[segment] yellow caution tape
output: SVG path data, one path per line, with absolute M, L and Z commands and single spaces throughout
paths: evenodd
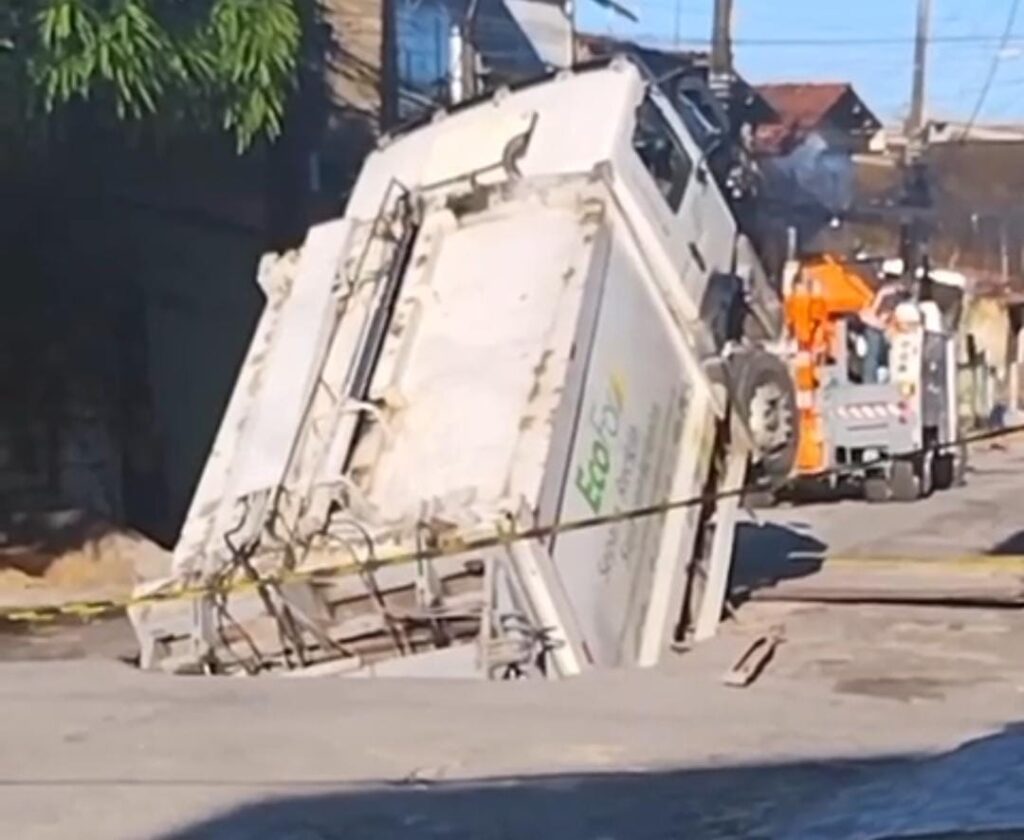
M 742 495 L 757 487 L 745 487 L 735 490 L 707 494 L 680 500 L 671 500 L 648 506 L 570 521 L 520 530 L 498 526 L 495 534 L 471 539 L 455 539 L 425 550 L 399 552 L 389 557 L 376 556 L 363 562 L 351 562 L 293 570 L 281 570 L 257 579 L 236 579 L 221 585 L 181 585 L 143 595 L 133 595 L 118 599 L 93 599 L 27 608 L 0 608 L 0 621 L 24 623 L 50 623 L 62 617 L 77 617 L 83 620 L 142 606 L 231 594 L 264 587 L 338 576 L 361 570 L 372 571 L 383 567 L 436 559 L 509 545 L 514 542 L 544 539 L 572 532 L 645 518 Z M 951 447 L 1008 437 L 1024 432 L 1024 424 L 966 437 L 945 446 Z M 1024 571 L 1024 558 L 1003 558 L 980 555 L 976 560 L 964 557 L 956 561 L 965 566 L 979 561 Z M 868 563 L 870 559 L 851 557 L 827 558 L 823 561 L 831 563 Z M 822 476 L 847 474 L 851 471 L 849 467 L 840 467 Z M 893 459 L 884 458 L 859 467 L 882 465 Z M 943 560 L 922 560 L 913 562 L 942 564 Z M 911 558 L 889 558 L 890 561 L 907 563 Z
M 853 555 L 826 555 L 820 559 L 824 566 L 845 566 L 863 568 L 898 567 L 916 571 L 953 570 L 960 572 L 1007 572 L 1024 574 L 1024 555 L 1006 555 L 962 554 L 946 556 L 882 555 L 861 556 Z

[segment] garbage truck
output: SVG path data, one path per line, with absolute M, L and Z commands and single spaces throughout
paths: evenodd
M 257 279 L 266 301 L 182 529 L 168 577 L 141 585 L 129 614 L 139 640 L 142 666 L 178 673 L 503 678 L 572 676 L 593 668 L 655 664 L 676 642 L 712 635 L 722 612 L 741 487 L 750 464 L 783 475 L 791 468 L 793 400 L 787 368 L 748 326 L 759 299 L 757 261 L 681 112 L 638 63 L 621 57 L 493 93 L 384 138 L 365 163 L 342 217 L 314 226 L 296 252 L 264 258 Z
M 788 272 L 783 288 L 787 341 L 798 401 L 798 449 L 790 493 L 806 498 L 825 488 L 859 487 L 869 502 L 912 501 L 952 485 L 964 460 L 958 442 L 955 345 L 965 283 L 963 276 L 947 270 L 930 270 L 909 281 L 901 259 L 885 260 L 876 279 L 871 264 L 856 264 L 829 254 L 805 255 Z

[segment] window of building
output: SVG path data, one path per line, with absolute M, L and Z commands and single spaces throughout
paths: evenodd
M 643 164 L 653 178 L 670 209 L 675 212 L 679 209 L 692 169 L 692 161 L 682 148 L 666 119 L 655 103 L 648 96 L 637 110 L 637 120 L 633 138 L 633 145 Z

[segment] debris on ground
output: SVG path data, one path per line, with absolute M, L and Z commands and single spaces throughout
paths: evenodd
M 773 627 L 766 633 L 758 637 L 745 651 L 729 671 L 723 676 L 723 684 L 732 687 L 747 687 L 755 681 L 773 657 L 778 647 L 785 639 L 785 631 L 783 626 L 779 625 Z
M 126 598 L 139 582 L 159 575 L 169 568 L 170 553 L 136 531 L 110 523 L 85 511 L 67 510 L 9 516 L 0 526 L 0 607 L 34 607 L 43 604 L 66 603 L 72 600 Z

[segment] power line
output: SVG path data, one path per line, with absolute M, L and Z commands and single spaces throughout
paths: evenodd
M 734 38 L 732 43 L 736 46 L 763 47 L 782 47 L 855 46 L 904 45 L 914 43 L 916 39 L 911 36 L 873 37 L 858 37 L 835 38 Z M 928 44 L 999 44 L 1001 49 L 1005 49 L 1011 38 L 997 35 L 951 35 L 949 36 L 932 36 L 927 39 Z M 680 38 L 679 43 L 684 45 L 711 46 L 707 38 Z M 663 36 L 640 36 L 641 38 L 649 37 L 655 40 L 674 41 Z
M 966 139 L 979 116 L 990 91 L 1005 50 L 1011 39 L 1020 5 L 1020 0 L 1012 0 L 1011 6 L 1000 45 L 993 57 L 986 80 L 980 92 L 977 102 L 970 118 L 964 130 L 962 139 Z
M 63 616 L 90 619 L 136 606 L 181 601 L 197 600 L 209 596 L 256 590 L 266 586 L 329 578 L 372 566 L 373 570 L 387 566 L 402 565 L 507 546 L 514 543 L 544 539 L 576 532 L 650 518 L 731 498 L 741 498 L 759 487 L 749 484 L 738 488 L 655 502 L 648 505 L 549 524 L 539 524 L 518 530 L 507 526 L 499 528 L 493 535 L 480 536 L 450 545 L 396 552 L 390 555 L 375 551 L 370 560 L 285 569 L 240 580 L 220 580 L 208 584 L 181 583 L 177 586 L 122 598 L 81 601 L 24 608 L 0 606 L 0 620 L 12 622 L 40 623 L 53 621 Z M 939 448 L 948 452 L 982 442 L 997 440 L 1024 433 L 1024 424 L 963 435 Z M 821 480 L 855 475 L 866 468 L 881 467 L 901 460 L 894 455 L 883 455 L 857 465 L 838 465 L 817 475 Z M 923 454 L 928 450 L 920 448 L 903 457 Z

